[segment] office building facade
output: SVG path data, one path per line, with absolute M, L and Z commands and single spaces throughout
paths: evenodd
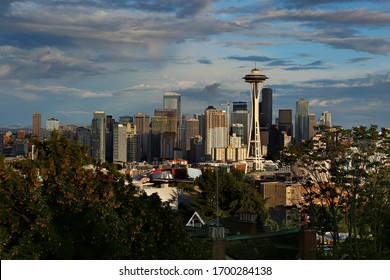
M 106 155 L 106 113 L 102 111 L 95 111 L 93 115 L 92 126 L 92 157 L 98 162 L 102 163 L 106 161 L 105 157 Z
M 309 120 L 308 116 L 309 112 L 309 102 L 307 101 L 302 97 L 296 102 L 295 123 L 295 143 L 299 145 L 303 141 L 305 141 L 309 139 Z
M 41 121 L 42 117 L 41 113 L 34 113 L 33 116 L 33 130 L 32 132 L 34 137 L 41 137 Z

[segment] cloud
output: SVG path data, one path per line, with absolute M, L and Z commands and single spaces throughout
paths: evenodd
M 338 99 L 313 99 L 309 100 L 309 105 L 315 107 L 326 107 L 332 105 L 338 105 L 342 103 L 350 101 L 350 99 L 348 98 L 342 98 Z
M 22 87 L 17 89 L 17 90 L 34 94 L 41 97 L 45 96 L 56 95 L 60 95 L 71 96 L 77 98 L 91 98 L 108 97 L 112 97 L 112 93 L 108 92 L 95 92 L 88 90 L 73 88 L 62 86 L 36 86 L 31 84 L 27 84 Z
M 382 74 L 368 74 L 364 77 L 360 77 L 349 79 L 338 79 L 330 80 L 332 79 L 313 80 L 305 82 L 299 85 L 300 87 L 309 88 L 362 88 L 373 87 L 379 85 L 386 84 L 390 83 L 390 71 Z
M 213 83 L 213 84 L 205 86 L 203 91 L 207 94 L 215 94 L 218 90 L 221 85 L 220 83 Z
M 206 58 L 200 58 L 202 59 L 198 59 L 197 62 L 201 64 L 205 64 L 208 65 L 212 64 L 212 61 Z
M 355 63 L 366 62 L 371 60 L 374 58 L 368 57 L 359 57 L 357 58 L 352 58 L 347 60 L 348 63 Z
M 208 8 L 212 4 L 213 0 L 199 0 L 195 1 L 181 0 L 170 0 L 166 1 L 152 0 L 146 0 L 142 1 L 134 0 L 132 1 L 128 1 L 130 7 L 138 9 L 143 11 L 162 12 L 175 12 L 177 17 L 180 18 L 191 17 L 196 15 L 202 12 Z
M 1 76 L 16 79 L 35 79 L 42 78 L 46 79 L 53 78 L 57 78 L 61 79 L 74 76 L 83 76 L 98 75 L 106 73 L 108 70 L 101 66 L 96 64 L 88 58 L 89 57 L 82 52 L 63 51 L 57 48 L 47 47 L 38 48 L 27 50 L 9 46 L 7 47 L 0 47 L 0 53 L 3 53 L 7 55 L 0 56 L 0 64 L 7 65 L 7 71 L 3 70 Z
M 330 66 L 326 66 L 326 63 L 321 60 L 318 60 L 311 63 L 303 65 L 288 67 L 289 68 L 285 68 L 285 70 L 293 71 L 300 70 L 315 70 L 315 69 L 319 70 L 323 69 L 327 69 L 331 68 Z
M 321 38 L 309 39 L 311 41 L 315 41 L 330 45 L 335 48 L 347 49 L 351 49 L 360 52 L 365 52 L 373 54 L 382 55 L 387 55 L 390 51 L 390 42 L 387 40 L 379 38 L 361 36 L 363 37 L 358 37 L 346 37 L 345 38 L 331 37 L 326 38 L 326 37 Z
M 360 52 L 365 52 L 373 54 L 386 55 L 390 52 L 390 42 L 388 37 L 376 35 L 367 36 L 367 28 L 376 28 L 384 34 L 386 29 L 390 24 L 390 14 L 380 11 L 370 11 L 363 9 L 341 9 L 343 10 L 327 9 L 322 10 L 316 9 L 296 9 L 291 10 L 285 9 L 271 9 L 266 11 L 261 15 L 253 19 L 250 25 L 253 30 L 260 23 L 267 23 L 272 22 L 275 24 L 278 22 L 286 23 L 291 27 L 295 29 L 294 33 L 282 30 L 277 32 L 275 28 L 270 30 L 279 37 L 284 35 L 288 38 L 295 38 L 302 41 L 307 41 L 320 43 L 341 49 L 351 49 Z M 262 30 L 262 34 L 269 31 Z M 283 25 L 277 25 L 282 27 Z
M 56 113 L 63 115 L 92 115 L 92 113 L 87 111 L 56 111 Z
M 228 59 L 242 61 L 259 62 L 265 62 L 272 61 L 275 59 L 265 56 L 258 56 L 252 55 L 250 56 L 230 56 L 226 58 Z
M 290 20 L 302 22 L 324 23 L 332 26 L 336 25 L 357 26 L 361 27 L 364 26 L 387 26 L 390 22 L 390 14 L 382 12 L 378 12 L 368 11 L 364 9 L 353 9 L 333 10 L 303 9 L 295 10 L 281 9 L 277 10 L 269 10 L 262 14 L 256 21 L 273 20 Z

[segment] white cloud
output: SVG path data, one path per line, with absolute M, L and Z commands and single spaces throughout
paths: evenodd
M 338 99 L 310 99 L 309 101 L 309 105 L 315 107 L 324 107 L 334 105 L 338 105 L 342 103 L 347 102 L 351 99 L 349 98 L 342 98 Z
M 62 86 L 36 86 L 31 84 L 27 84 L 22 87 L 17 89 L 20 91 L 32 93 L 38 96 L 38 95 L 42 97 L 46 95 L 46 96 L 53 95 L 65 95 L 72 96 L 78 98 L 91 98 L 108 97 L 112 97 L 112 93 L 108 92 L 95 92 L 88 90 L 73 88 Z

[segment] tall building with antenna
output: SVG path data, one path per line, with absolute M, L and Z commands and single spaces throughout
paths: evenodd
M 257 68 L 253 68 L 251 73 L 246 75 L 243 79 L 250 84 L 251 110 L 248 151 L 247 152 L 247 172 L 253 170 L 261 170 L 261 161 L 262 155 L 260 133 L 260 125 L 259 108 L 260 94 L 261 84 L 265 82 L 268 77 L 260 73 L 260 72 Z

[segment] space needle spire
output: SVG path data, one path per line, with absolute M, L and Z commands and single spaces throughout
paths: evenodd
M 261 169 L 261 163 L 262 153 L 261 149 L 260 128 L 259 108 L 259 104 L 261 88 L 261 84 L 265 82 L 268 77 L 260 73 L 260 71 L 255 67 L 252 71 L 243 78 L 246 82 L 250 84 L 251 110 L 250 128 L 249 135 L 249 143 L 247 153 L 247 163 L 246 172 L 253 170 L 253 171 Z

